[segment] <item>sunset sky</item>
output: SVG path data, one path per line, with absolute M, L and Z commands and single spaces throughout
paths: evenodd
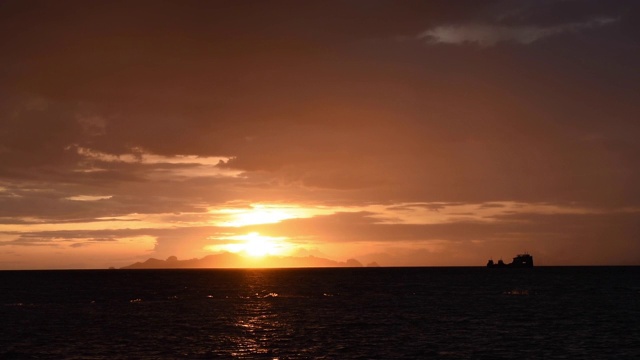
M 640 1 L 583 0 L 423 1 L 54 1 L 0 0 L 0 269 L 81 268 L 120 267 L 152 257 L 190 259 L 227 251 L 256 256 L 315 256 L 342 261 L 353 257 L 365 264 L 374 261 L 383 266 L 483 266 L 489 258 L 507 260 L 527 250 L 539 265 L 640 265 Z

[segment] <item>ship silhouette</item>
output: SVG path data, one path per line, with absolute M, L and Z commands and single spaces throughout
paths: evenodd
M 496 264 L 491 258 L 488 262 L 486 266 L 490 268 L 500 268 L 504 267 L 519 268 L 529 268 L 534 267 L 532 254 L 524 253 L 518 255 L 512 259 L 514 260 L 509 264 L 505 264 L 501 258 Z

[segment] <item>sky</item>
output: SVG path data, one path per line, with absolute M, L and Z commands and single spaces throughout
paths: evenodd
M 531 252 L 537 265 L 640 265 L 640 18 L 640 3 L 633 0 L 388 1 L 384 0 L 272 1 L 65 1 L 0 0 L 0 269 L 96 268 L 119 267 L 152 257 L 190 259 L 228 251 L 253 256 L 315 256 L 341 261 L 352 258 L 385 266 L 483 266 L 489 258 L 509 260 L 518 253 Z

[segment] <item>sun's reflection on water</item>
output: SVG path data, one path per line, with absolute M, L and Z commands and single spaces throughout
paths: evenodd
M 230 339 L 234 347 L 229 354 L 236 358 L 252 358 L 257 356 L 263 358 L 278 359 L 278 355 L 273 353 L 274 349 L 273 345 L 279 340 L 279 335 L 283 327 L 279 314 L 274 308 L 274 301 L 278 301 L 279 294 L 268 290 L 263 275 L 260 271 L 247 272 L 246 282 L 247 295 L 240 295 L 235 307 L 235 314 L 236 320 L 234 325 L 235 329 L 234 334 Z

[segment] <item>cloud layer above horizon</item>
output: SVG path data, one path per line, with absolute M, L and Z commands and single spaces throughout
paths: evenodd
M 450 44 L 461 44 L 470 43 L 482 46 L 492 46 L 502 42 L 513 42 L 523 44 L 530 44 L 538 40 L 566 33 L 575 33 L 607 25 L 616 22 L 618 19 L 608 18 L 597 18 L 581 23 L 568 23 L 543 27 L 539 26 L 513 26 L 478 24 L 450 25 L 442 25 L 426 31 L 418 35 L 418 39 L 426 39 L 428 42 Z
M 292 253 L 321 255 L 340 261 L 350 258 L 387 265 L 481 265 L 490 257 L 511 256 L 528 249 L 544 264 L 640 264 L 640 174 L 639 157 L 640 31 L 636 1 L 499 1 L 454 3 L 445 1 L 305 2 L 151 2 L 11 1 L 0 4 L 0 257 L 0 269 L 122 266 L 151 257 L 201 257 L 226 240 L 254 232 L 289 241 Z

